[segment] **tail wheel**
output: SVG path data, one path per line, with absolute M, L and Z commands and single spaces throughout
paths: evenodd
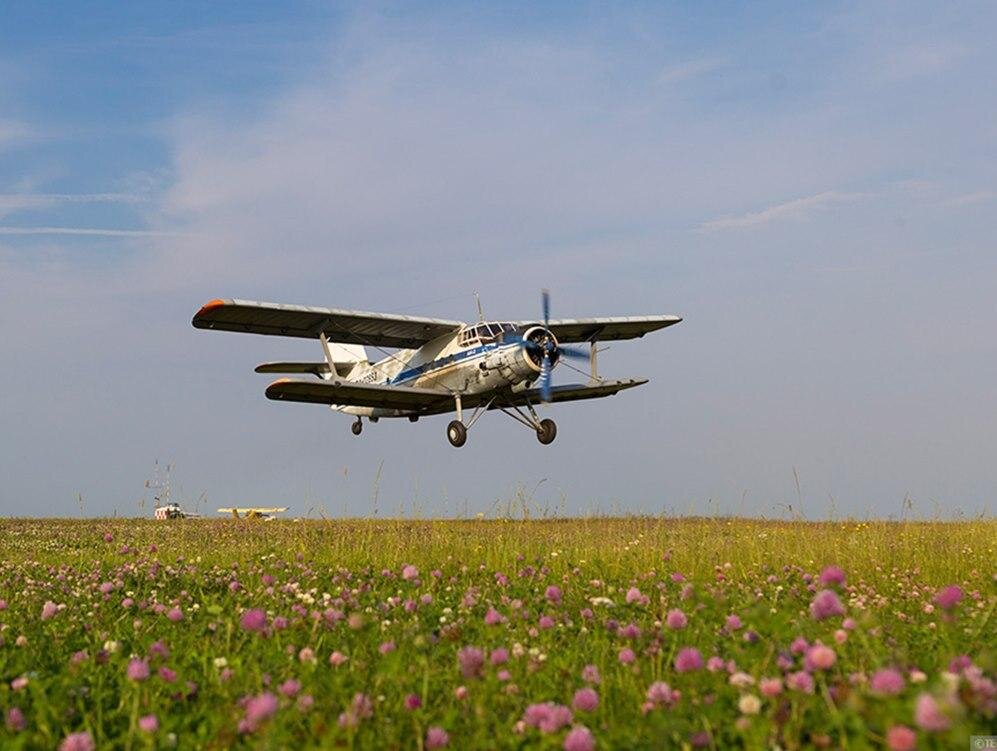
M 541 421 L 537 431 L 537 438 L 541 444 L 548 445 L 554 441 L 557 433 L 557 428 L 555 422 L 550 419 L 545 419 Z
M 361 434 L 363 427 L 362 423 L 359 419 L 352 423 L 351 428 L 352 433 L 356 436 L 358 436 Z
M 467 430 L 462 422 L 456 420 L 449 422 L 447 429 L 447 437 L 452 446 L 457 447 L 461 447 L 466 443 L 467 435 Z

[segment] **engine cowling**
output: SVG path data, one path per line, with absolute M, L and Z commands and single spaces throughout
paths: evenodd
M 552 368 L 557 362 L 560 354 L 557 339 L 551 331 L 540 325 L 529 327 L 522 336 L 524 342 L 523 355 L 527 363 L 536 373 L 540 373 L 545 350 L 546 350 Z

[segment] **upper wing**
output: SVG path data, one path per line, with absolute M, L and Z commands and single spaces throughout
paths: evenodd
M 338 381 L 318 381 L 289 379 L 285 378 L 275 381 L 266 389 L 268 399 L 334 405 L 421 411 L 453 405 L 453 398 L 448 392 L 432 389 L 368 384 Z
M 234 299 L 216 299 L 205 304 L 192 319 L 193 326 L 199 328 L 307 338 L 318 338 L 322 332 L 332 342 L 412 349 L 417 348 L 438 337 L 455 331 L 463 325 L 456 321 L 357 311 L 256 302 Z
M 605 397 L 614 395 L 620 391 L 646 384 L 648 379 L 629 379 L 621 380 L 604 381 L 593 384 L 571 384 L 552 387 L 550 391 L 550 402 L 562 402 Z M 490 408 L 495 409 L 505 406 L 522 406 L 528 403 L 538 404 L 542 398 L 540 389 L 535 388 L 512 393 L 510 398 L 504 399 L 501 404 L 497 403 Z
M 573 343 L 595 341 L 620 340 L 638 338 L 650 332 L 682 322 L 682 317 L 671 315 L 656 316 L 591 318 L 550 320 L 548 327 L 560 343 Z M 529 322 L 523 322 L 519 325 L 528 325 Z

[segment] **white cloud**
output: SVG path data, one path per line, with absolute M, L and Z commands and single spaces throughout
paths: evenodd
M 867 196 L 862 193 L 844 193 L 836 191 L 826 191 L 821 193 L 796 199 L 773 205 L 759 211 L 737 215 L 725 216 L 703 223 L 699 229 L 709 232 L 742 229 L 759 227 L 775 221 L 792 218 L 800 218 L 815 211 L 832 205 L 853 202 Z

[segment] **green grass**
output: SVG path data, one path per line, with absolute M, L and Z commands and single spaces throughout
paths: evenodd
M 601 518 L 561 520 L 374 521 L 298 522 L 95 520 L 0 521 L 0 686 L 0 709 L 22 713 L 24 730 L 0 726 L 0 748 L 54 748 L 72 732 L 88 732 L 99 748 L 423 748 L 429 726 L 449 733 L 449 748 L 562 748 L 571 725 L 585 725 L 599 748 L 677 748 L 703 742 L 707 748 L 882 748 L 887 730 L 901 724 L 917 732 L 920 748 L 967 747 L 970 735 L 995 732 L 995 522 L 787 522 L 732 519 Z M 522 722 L 528 705 L 546 701 L 570 706 L 587 664 L 601 673 L 596 711 L 575 711 L 571 724 L 549 734 Z M 778 696 L 762 696 L 757 682 L 803 671 L 803 657 L 788 651 L 797 637 L 831 646 L 837 660 L 828 670 L 813 669 L 814 693 L 785 688 Z M 820 621 L 811 617 L 812 580 L 831 563 L 844 569 L 848 582 L 835 588 L 846 613 Z M 676 672 L 674 656 L 686 646 L 733 663 L 734 686 L 730 669 Z M 949 726 L 940 732 L 918 728 L 914 707 L 922 694 L 934 698 Z M 899 696 L 877 696 L 866 683 L 870 675 L 892 666 L 906 677 Z M 276 714 L 246 728 L 244 699 L 270 692 L 278 698 Z M 661 680 L 682 695 L 672 706 L 646 707 L 648 687 Z M 485 665 L 473 675 L 462 675 L 457 651 L 470 646 L 484 650 Z M 241 614 L 252 607 L 266 610 L 269 627 L 262 635 L 240 627 Z M 339 721 L 357 693 L 370 697 L 372 713 L 352 723 Z M 937 591 L 958 584 L 965 596 L 950 612 L 933 604 Z M 136 682 L 125 675 L 130 658 L 148 661 L 152 676 Z M 682 609 L 689 625 L 674 631 L 663 623 L 671 609 Z M 154 714 L 160 728 L 151 734 L 138 728 L 138 718 Z M 487 658 L 494 649 L 509 650 L 509 662 L 494 667 Z M 746 695 L 762 699 L 757 715 L 742 712 Z M 967 654 L 973 666 L 947 673 L 952 659 Z M 293 698 L 278 690 L 289 679 L 301 684 Z M 41 619 L 47 600 L 60 606 L 53 618 Z M 493 607 L 505 620 L 487 626 L 485 615 Z M 405 564 L 419 569 L 417 580 L 402 579 Z M 328 664 L 334 650 L 349 657 L 341 666 Z M 744 624 L 733 631 L 723 626 L 732 613 Z M 625 647 L 636 653 L 632 665 L 618 659 Z M 156 673 L 163 666 L 177 675 L 173 683 Z M 409 695 L 420 697 L 421 708 L 404 707 Z M 176 606 L 184 616 L 174 623 L 165 614 Z M 560 602 L 546 596 L 551 585 L 562 590 Z M 647 599 L 627 604 L 631 587 Z M 156 655 L 156 642 L 166 645 L 168 656 Z

